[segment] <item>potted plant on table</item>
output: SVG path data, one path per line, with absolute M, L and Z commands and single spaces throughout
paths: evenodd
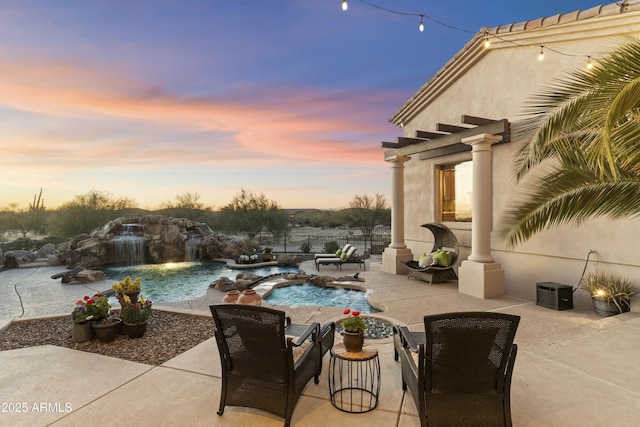
M 141 338 L 145 333 L 147 329 L 148 321 L 151 315 L 152 301 L 140 296 L 139 301 L 133 302 L 126 294 L 122 297 L 117 297 L 121 305 L 120 318 L 124 324 L 126 332 L 130 338 Z
M 359 316 L 360 312 L 356 311 L 351 312 L 351 309 L 347 309 L 342 313 L 347 314 L 351 313 L 352 316 L 342 321 L 340 324 L 343 329 L 342 336 L 343 334 L 343 342 L 347 352 L 361 352 L 364 342 L 364 332 L 367 328 L 365 321 Z
M 635 295 L 636 289 L 634 285 L 628 280 L 615 275 L 611 275 L 603 273 L 596 272 L 591 273 L 584 277 L 580 284 L 580 288 L 590 293 L 595 312 L 601 316 L 606 317 L 630 311 L 631 298 Z
M 128 275 L 125 279 L 119 282 L 112 285 L 113 290 L 118 293 L 118 297 L 122 297 L 126 294 L 133 302 L 137 301 L 139 295 L 141 290 L 141 282 L 142 278 L 138 277 L 133 281 Z

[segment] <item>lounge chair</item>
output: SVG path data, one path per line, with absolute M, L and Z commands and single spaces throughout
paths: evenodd
M 444 266 L 435 264 L 420 265 L 419 261 L 413 261 L 403 262 L 409 270 L 408 278 L 414 277 L 428 282 L 430 284 L 443 282 L 449 280 L 457 280 L 458 278 L 455 272 L 455 267 L 459 259 L 458 250 L 459 252 L 459 245 L 455 234 L 447 227 L 443 224 L 439 223 L 427 223 L 420 226 L 430 229 L 434 237 L 434 244 L 431 253 L 443 250 L 449 253 L 451 258 L 447 263 L 448 265 Z
M 327 253 L 318 253 L 320 254 L 315 254 L 314 258 L 316 259 L 321 258 L 333 258 L 338 257 L 336 253 L 331 254 Z M 352 246 L 349 242 L 341 249 L 341 253 L 346 253 Z
M 401 363 L 402 381 L 403 390 L 409 390 L 414 400 L 422 427 L 429 425 L 448 426 L 511 426 L 510 389 L 513 369 L 518 346 L 512 343 L 521 317 L 502 313 L 478 312 L 465 312 L 424 316 L 425 332 L 410 332 L 404 327 L 394 327 L 394 350 Z
M 290 426 L 293 411 L 302 392 L 312 377 L 317 385 L 321 368 L 322 348 L 318 339 L 320 335 L 320 326 L 317 322 L 306 326 L 305 330 L 297 337 L 287 336 L 287 320 L 284 312 L 265 307 L 240 304 L 217 304 L 209 306 L 215 322 L 215 336 L 220 356 L 222 368 L 222 387 L 218 415 L 222 416 L 226 405 L 256 408 L 284 418 L 284 427 Z
M 364 266 L 364 259 L 360 257 L 355 256 L 356 248 L 352 246 L 348 250 L 344 255 L 344 257 L 322 258 L 315 258 L 315 263 L 318 272 L 320 265 L 327 265 L 331 264 L 336 265 L 336 269 L 342 269 L 342 265 L 346 263 L 356 263 L 360 265 Z

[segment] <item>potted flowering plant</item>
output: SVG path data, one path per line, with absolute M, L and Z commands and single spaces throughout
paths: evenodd
M 138 277 L 134 280 L 131 279 L 130 276 L 126 276 L 126 278 L 119 282 L 112 285 L 113 290 L 117 292 L 120 297 L 127 295 L 133 302 L 137 301 L 138 296 L 141 290 L 141 282 L 142 278 Z
M 139 338 L 143 336 L 147 328 L 147 323 L 151 315 L 152 301 L 140 296 L 139 301 L 132 301 L 126 294 L 122 297 L 117 297 L 121 305 L 120 314 L 120 318 L 125 325 L 126 331 L 130 338 Z
M 92 321 L 91 328 L 100 342 L 107 343 L 113 341 L 119 329 L 120 323 L 120 319 L 111 317 L 111 306 L 107 296 L 97 292 L 93 297 L 86 296 L 82 299 L 77 301 L 74 311 L 76 317 L 81 318 L 80 313 L 86 316 L 87 320 L 90 316 Z
M 342 336 L 343 334 L 343 342 L 347 352 L 361 352 L 364 342 L 364 332 L 367 328 L 365 321 L 360 316 L 360 311 L 352 311 L 348 308 L 342 313 L 347 314 L 351 313 L 351 317 L 343 320 L 340 324 L 343 329 Z

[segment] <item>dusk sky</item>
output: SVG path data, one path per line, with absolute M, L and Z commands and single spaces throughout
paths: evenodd
M 283 208 L 343 208 L 356 195 L 382 193 L 390 200 L 390 166 L 384 162 L 380 141 L 394 141 L 402 130 L 388 123 L 388 118 L 465 44 L 479 29 L 589 8 L 607 1 L 559 0 L 429 0 L 348 0 L 349 11 L 341 11 L 341 0 L 1 0 L 0 5 L 0 208 L 14 202 L 25 208 L 42 187 L 46 208 L 53 209 L 77 195 L 98 190 L 135 200 L 140 208 L 154 209 L 186 192 L 199 193 L 201 202 L 218 210 L 243 188 L 274 200 Z M 418 32 L 419 17 L 393 13 L 378 7 L 411 14 L 424 14 L 425 31 Z

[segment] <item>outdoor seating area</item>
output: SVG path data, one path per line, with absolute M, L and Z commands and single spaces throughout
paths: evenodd
M 446 226 L 440 223 L 428 223 L 420 226 L 430 230 L 433 235 L 434 241 L 433 247 L 429 253 L 423 253 L 418 261 L 411 260 L 404 263 L 409 270 L 407 278 L 415 278 L 426 281 L 430 285 L 433 283 L 439 283 L 450 280 L 457 280 L 457 276 L 455 270 L 459 256 L 459 246 L 458 241 L 454 233 Z M 439 256 L 443 252 L 447 258 L 445 260 Z
M 438 324 L 439 315 L 446 313 L 474 312 L 474 319 L 499 317 L 518 318 L 517 331 L 505 335 L 496 331 L 497 324 L 490 325 L 480 341 L 486 343 L 501 336 L 499 347 L 512 356 L 509 363 L 498 357 L 504 393 L 500 399 L 507 397 L 510 374 L 510 403 L 492 403 L 492 408 L 509 408 L 513 425 L 528 426 L 636 425 L 640 412 L 640 376 L 630 355 L 640 352 L 640 314 L 635 311 L 608 318 L 599 318 L 591 307 L 577 306 L 570 310 L 555 310 L 539 306 L 535 302 L 509 296 L 485 300 L 458 293 L 455 281 L 437 286 L 423 286 L 405 276 L 383 273 L 369 267 L 361 276 L 371 301 L 385 308 L 383 313 L 371 314 L 392 322 L 403 335 L 377 340 L 364 340 L 370 355 L 362 362 L 373 369 L 379 364 L 379 375 L 371 384 L 376 400 L 366 411 L 350 413 L 333 406 L 329 390 L 343 388 L 330 385 L 332 347 L 342 345 L 342 338 L 331 325 L 344 317 L 341 308 L 317 306 L 309 307 L 261 307 L 285 312 L 275 314 L 275 323 L 262 322 L 261 331 L 273 330 L 278 332 L 251 334 L 252 345 L 275 337 L 279 354 L 288 355 L 298 343 L 308 342 L 305 351 L 310 369 L 301 378 L 305 384 L 294 387 L 297 397 L 291 413 L 291 426 L 312 427 L 358 423 L 382 427 L 393 425 L 411 427 L 424 425 L 421 399 L 416 401 L 410 381 L 421 381 L 418 375 L 411 376 L 422 363 L 427 374 L 427 359 L 437 345 L 437 331 L 457 334 L 447 326 L 424 326 Z M 233 363 L 233 351 L 218 348 L 235 334 L 230 332 L 221 340 L 214 337 L 159 366 L 152 366 L 61 347 L 50 346 L 1 351 L 0 394 L 4 402 L 29 402 L 28 413 L 0 413 L 0 425 L 59 426 L 81 426 L 91 419 L 93 425 L 107 425 L 113 419 L 94 416 L 133 404 L 144 413 L 144 421 L 150 425 L 282 426 L 286 417 L 235 404 L 231 385 L 227 385 L 224 414 L 220 415 L 226 363 Z M 68 303 L 76 294 L 86 294 L 88 285 L 98 292 L 99 284 L 70 286 L 50 281 L 55 268 L 43 267 L 0 272 L 4 286 L 0 287 L 0 318 L 17 317 L 22 313 L 13 286 L 22 291 L 25 317 L 66 314 Z M 154 304 L 154 309 L 187 312 L 213 320 L 210 306 L 219 304 L 223 294 L 213 289 L 205 297 L 181 303 Z M 455 353 L 468 342 L 442 338 L 441 345 L 452 345 Z M 52 410 L 34 411 L 33 402 L 42 402 Z M 319 358 L 322 363 L 317 385 L 313 380 Z M 301 263 L 302 270 L 315 267 L 314 259 Z M 518 345 L 517 362 L 512 364 L 514 354 L 512 342 Z M 475 351 L 470 357 L 480 360 L 483 352 Z M 477 388 L 483 389 L 487 383 L 479 380 Z M 456 382 L 446 382 L 445 387 L 456 387 Z M 344 361 L 334 366 L 351 366 Z M 428 413 L 428 395 L 424 401 Z M 599 404 L 606 395 L 606 405 Z
M 337 270 L 342 270 L 342 266 L 345 264 L 356 264 L 366 270 L 365 260 L 362 256 L 356 255 L 357 248 L 347 244 L 346 248 L 346 252 L 342 252 L 340 256 L 335 255 L 333 256 L 327 256 L 328 254 L 315 254 L 314 260 L 317 271 L 320 271 L 320 265 L 335 265 Z

